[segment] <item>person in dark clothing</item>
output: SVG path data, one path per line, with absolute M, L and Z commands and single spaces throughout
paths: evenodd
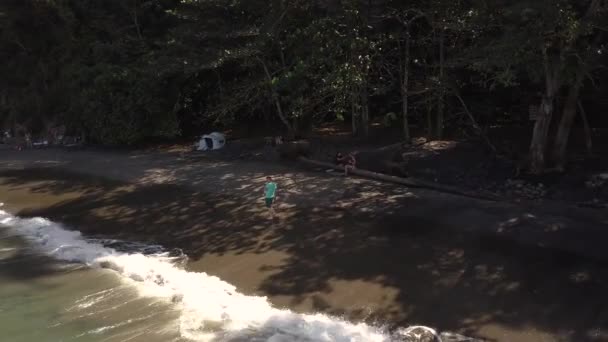
M 349 171 L 349 170 L 353 170 L 356 166 L 356 159 L 354 153 L 349 153 L 348 156 L 344 156 L 340 151 L 336 155 L 335 160 L 335 164 L 343 167 L 344 168 L 345 176 L 347 176 Z
M 344 156 L 341 152 L 338 152 L 336 155 L 335 160 L 336 161 L 334 161 L 336 165 L 344 166 L 346 163 L 346 158 Z

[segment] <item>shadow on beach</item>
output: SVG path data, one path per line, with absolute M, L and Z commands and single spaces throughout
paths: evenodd
M 289 196 L 280 203 L 280 219 L 273 223 L 266 218 L 258 189 L 260 185 L 247 177 L 236 179 L 237 192 L 201 193 L 181 185 L 161 184 L 136 185 L 81 175 L 57 169 L 43 168 L 0 172 L 0 188 L 9 193 L 23 191 L 53 198 L 67 192 L 78 193 L 79 197 L 42 205 L 24 205 L 18 215 L 47 217 L 62 222 L 87 234 L 158 243 L 170 248 L 181 248 L 190 256 L 192 270 L 207 271 L 208 260 L 214 260 L 211 268 L 226 269 L 220 277 L 249 293 L 269 296 L 271 301 L 297 309 L 319 311 L 352 319 L 401 326 L 423 324 L 468 335 L 497 340 L 538 341 L 540 336 L 549 340 L 580 341 L 600 341 L 608 326 L 608 312 L 604 292 L 608 277 L 607 265 L 572 255 L 541 248 L 521 245 L 512 241 L 470 233 L 469 225 L 495 224 L 481 215 L 477 221 L 464 214 L 472 204 L 465 200 L 441 207 L 431 201 L 404 193 L 387 198 L 368 185 L 343 189 L 334 198 L 335 189 L 326 189 L 329 198 L 306 198 L 304 192 L 299 203 Z M 324 186 L 311 181 L 307 187 Z M 256 256 L 270 256 L 257 263 Z M 272 255 L 282 255 L 276 261 Z

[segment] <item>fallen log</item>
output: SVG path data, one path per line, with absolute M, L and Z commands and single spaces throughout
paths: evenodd
M 436 191 L 480 199 L 496 201 L 499 200 L 497 196 L 485 193 L 467 191 L 458 188 L 426 181 L 409 177 L 405 178 L 388 175 L 357 168 L 349 170 L 349 173 L 362 177 L 381 181 L 404 185 L 410 187 L 430 189 Z M 341 171 L 344 171 L 344 167 L 336 164 L 315 160 L 304 157 L 299 157 L 298 160 L 303 163 L 314 166 Z
M 293 160 L 301 156 L 309 156 L 311 149 L 311 145 L 309 141 L 305 140 L 298 140 L 294 141 L 286 142 L 277 146 L 278 151 L 281 158 L 286 159 Z

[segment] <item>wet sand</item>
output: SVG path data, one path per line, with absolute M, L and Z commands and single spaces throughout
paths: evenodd
M 520 208 L 500 203 L 492 203 L 317 173 L 297 172 L 291 167 L 265 164 L 194 161 L 171 154 L 79 153 L 58 152 L 50 158 L 41 152 L 2 154 L 4 170 L 0 172 L 0 197 L 10 210 L 24 216 L 45 216 L 88 234 L 159 243 L 170 248 L 182 248 L 190 257 L 189 269 L 209 273 L 237 286 L 243 293 L 265 295 L 275 304 L 304 312 L 320 311 L 353 319 L 404 326 L 422 324 L 494 341 L 600 341 L 608 339 L 608 300 L 604 294 L 608 276 L 608 268 L 600 257 L 601 250 L 582 256 L 572 252 L 595 241 L 586 239 L 582 228 L 580 239 L 571 242 L 571 251 L 561 248 L 564 239 L 544 235 L 580 222 L 595 234 L 606 224 L 601 217 L 572 211 L 573 217 L 548 214 L 550 208 Z M 269 173 L 279 176 L 279 218 L 271 222 L 265 215 L 260 197 L 263 176 Z M 508 236 L 499 235 L 501 229 L 508 230 Z M 545 242 L 544 248 L 529 241 Z

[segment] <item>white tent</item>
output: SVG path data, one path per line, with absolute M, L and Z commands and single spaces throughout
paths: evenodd
M 216 132 L 211 132 L 213 133 L 203 135 L 199 141 L 196 145 L 196 149 L 200 151 L 213 150 L 221 149 L 225 144 L 225 137 L 222 133 Z

